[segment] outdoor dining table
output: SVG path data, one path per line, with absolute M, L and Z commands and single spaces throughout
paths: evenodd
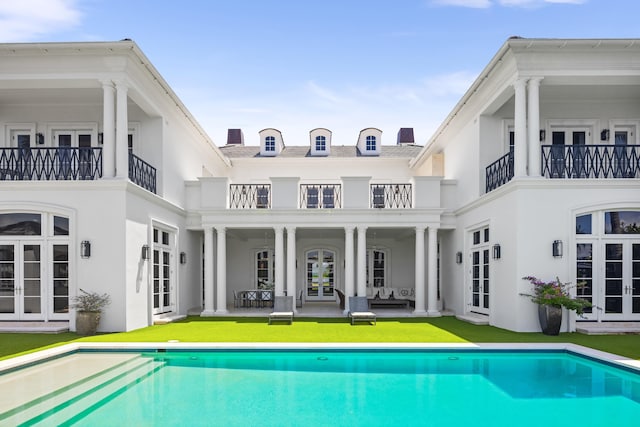
M 244 308 L 254 308 L 273 307 L 273 290 L 262 290 L 252 289 L 250 290 L 242 290 L 237 292 L 238 306 Z

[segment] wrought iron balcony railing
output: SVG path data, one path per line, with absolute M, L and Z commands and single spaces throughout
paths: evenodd
M 371 184 L 370 186 L 371 208 L 412 208 L 412 184 Z
M 509 182 L 514 177 L 514 162 L 513 151 L 510 151 L 488 166 L 486 167 L 485 176 L 485 184 L 487 193 Z
M 548 178 L 640 178 L 640 145 L 542 145 L 542 155 L 541 174 Z
M 341 208 L 341 184 L 302 184 L 300 187 L 300 207 L 308 209 L 326 209 Z
M 0 180 L 95 180 L 102 177 L 102 149 L 97 147 L 66 147 L 48 148 L 0 148 Z
M 271 207 L 271 188 L 270 184 L 230 184 L 230 209 L 267 209 Z
M 132 182 L 153 193 L 156 193 L 156 179 L 157 173 L 155 168 L 137 156 L 132 153 L 129 153 L 129 178 Z

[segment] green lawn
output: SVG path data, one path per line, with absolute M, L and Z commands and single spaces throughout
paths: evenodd
M 190 317 L 185 320 L 165 325 L 148 327 L 125 333 L 103 334 L 91 337 L 80 337 L 73 333 L 53 335 L 45 334 L 0 334 L 0 360 L 58 345 L 76 341 L 99 342 L 165 342 L 171 340 L 187 342 L 325 342 L 416 343 L 434 342 L 439 343 L 456 343 L 473 342 L 477 343 L 534 342 L 569 342 L 640 360 L 640 335 L 589 336 L 575 333 L 564 333 L 557 337 L 551 337 L 538 333 L 517 333 L 489 326 L 477 326 L 449 317 L 423 319 L 417 318 L 379 319 L 377 325 L 360 324 L 353 326 L 344 318 L 326 319 L 296 318 L 292 325 L 282 324 L 268 325 L 266 318 L 210 318 Z

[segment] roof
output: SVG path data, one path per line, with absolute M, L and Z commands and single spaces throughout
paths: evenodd
M 306 146 L 285 146 L 280 154 L 276 158 L 303 158 L 307 157 L 320 158 L 326 157 L 331 158 L 352 158 L 357 157 L 372 158 L 412 158 L 418 155 L 422 149 L 422 146 L 409 144 L 403 145 L 395 145 L 381 146 L 381 153 L 377 156 L 361 156 L 356 146 L 332 146 L 328 156 L 312 156 L 310 152 L 310 148 Z M 272 157 L 260 156 L 260 146 L 247 146 L 228 145 L 220 147 L 220 151 L 229 158 L 275 158 Z

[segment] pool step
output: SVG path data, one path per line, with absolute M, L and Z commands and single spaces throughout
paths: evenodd
M 137 356 L 91 376 L 65 385 L 59 388 L 51 387 L 48 393 L 7 412 L 0 414 L 0 425 L 21 425 L 25 422 L 29 425 L 59 425 L 118 390 L 148 375 L 161 367 L 164 363 Z

